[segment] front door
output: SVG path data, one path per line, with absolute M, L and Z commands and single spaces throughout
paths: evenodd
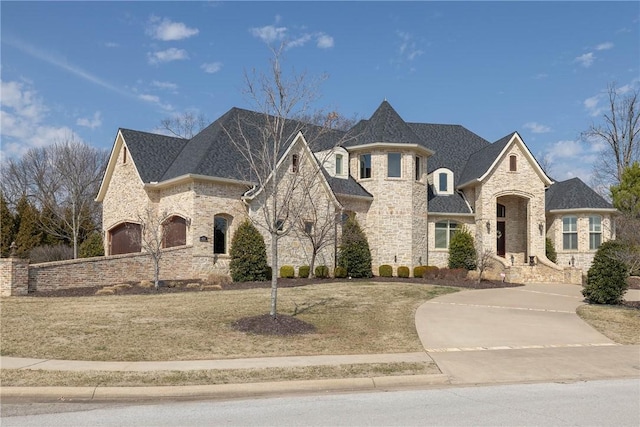
M 506 251 L 506 242 L 505 225 L 505 221 L 497 221 L 497 255 L 505 257 Z

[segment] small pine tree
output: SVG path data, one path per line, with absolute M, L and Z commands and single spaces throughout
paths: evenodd
M 624 294 L 628 288 L 627 277 L 628 279 L 628 268 L 624 262 L 620 260 L 620 256 L 626 249 L 622 243 L 615 241 L 609 241 L 601 244 L 594 258 L 591 268 L 588 270 L 587 281 L 583 288 L 582 293 L 588 303 L 595 304 L 618 304 L 622 302 Z
M 346 270 L 349 277 L 356 278 L 368 278 L 372 277 L 371 255 L 367 238 L 355 218 L 349 218 L 344 225 L 342 232 L 342 242 L 339 255 L 338 265 Z
M 0 245 L 0 257 L 8 257 L 10 254 L 10 245 L 15 240 L 16 228 L 15 220 L 14 216 L 8 208 L 4 195 L 0 191 L 0 219 L 1 223 L 0 236 L 1 240 Z
M 557 253 L 555 249 L 555 247 L 551 239 L 547 237 L 545 241 L 545 250 L 547 259 L 555 263 L 557 262 Z
M 476 270 L 477 256 L 473 237 L 467 228 L 463 226 L 462 228 L 457 229 L 451 238 L 449 248 L 449 255 L 448 266 L 450 269 L 463 268 L 467 270 Z
M 79 248 L 79 257 L 84 258 L 100 256 L 104 256 L 104 247 L 102 237 L 100 232 L 92 232 L 81 244 Z
M 255 281 L 265 281 L 268 277 L 267 273 L 268 269 L 265 243 L 262 235 L 249 220 L 245 220 L 238 228 L 234 234 L 231 245 L 230 254 L 231 258 L 230 267 L 231 276 L 234 282 Z
M 21 258 L 28 258 L 30 250 L 40 245 L 44 239 L 38 223 L 39 214 L 37 210 L 28 200 L 26 196 L 22 196 L 18 202 L 16 208 L 18 221 L 16 238 L 15 238 L 17 249 L 17 256 Z

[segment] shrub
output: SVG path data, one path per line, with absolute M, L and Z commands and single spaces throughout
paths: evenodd
M 294 278 L 295 276 L 295 271 L 293 266 L 289 265 L 283 265 L 280 269 L 280 277 L 283 278 Z
M 438 274 L 440 278 L 451 279 L 466 279 L 468 271 L 464 268 L 458 268 L 452 269 L 448 268 L 440 269 Z
M 232 280 L 229 276 L 216 273 L 212 273 L 207 276 L 207 277 L 205 281 L 204 281 L 207 286 L 220 286 L 222 287 L 229 284 Z
M 393 273 L 393 270 L 391 265 L 381 265 L 379 268 L 379 276 L 382 277 L 392 277 Z
M 625 245 L 616 241 L 609 241 L 602 244 L 596 253 L 591 268 L 588 270 L 587 281 L 583 288 L 582 293 L 588 303 L 595 304 L 618 304 L 622 302 L 624 294 L 628 288 L 627 277 L 628 279 L 628 268 L 623 261 L 619 259 L 619 255 L 625 250 Z
M 413 270 L 413 276 L 416 278 L 421 278 L 424 276 L 425 272 L 425 266 L 415 266 Z
M 424 266 L 424 272 L 422 277 L 425 278 L 430 279 L 434 279 L 438 277 L 440 272 L 440 269 L 436 266 Z
M 71 247 L 64 245 L 43 245 L 32 248 L 29 254 L 30 262 L 34 264 L 47 262 L 67 260 L 73 259 L 73 250 Z
M 314 272 L 316 278 L 328 278 L 329 276 L 329 271 L 328 267 L 324 265 L 321 265 L 316 267 Z
M 404 266 L 399 266 L 397 272 L 398 277 L 403 278 L 408 278 L 410 274 L 410 271 L 408 267 Z
M 104 256 L 104 248 L 103 243 L 102 236 L 100 232 L 93 232 L 81 243 L 78 249 L 78 255 L 80 258 L 84 258 L 100 256 Z
M 344 268 L 339 266 L 335 268 L 334 273 L 334 277 L 337 278 L 346 278 L 347 276 L 347 270 Z
M 303 266 L 300 266 L 299 268 L 299 272 L 298 276 L 301 278 L 308 278 L 310 273 L 310 267 L 307 265 Z
M 553 243 L 551 239 L 547 237 L 545 241 L 545 250 L 547 259 L 555 263 L 557 262 L 557 254 Z
M 231 276 L 234 282 L 255 281 L 262 281 L 267 280 L 267 266 L 266 249 L 263 237 L 251 222 L 247 220 L 240 224 L 232 239 L 230 254 L 231 258 L 230 265 Z
M 467 228 L 463 226 L 455 232 L 451 238 L 449 249 L 449 256 L 448 265 L 450 269 L 463 268 L 467 270 L 475 270 L 477 257 L 473 239 L 473 237 Z
M 356 278 L 367 278 L 372 277 L 371 264 L 371 255 L 367 239 L 356 219 L 350 217 L 344 225 L 342 232 L 342 242 L 338 261 L 338 265 L 346 269 L 349 277 Z

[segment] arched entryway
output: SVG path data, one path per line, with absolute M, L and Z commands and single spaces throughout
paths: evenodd
M 496 254 L 502 257 L 510 259 L 512 255 L 515 263 L 527 262 L 528 250 L 528 233 L 529 199 L 518 195 L 504 195 L 496 198 Z

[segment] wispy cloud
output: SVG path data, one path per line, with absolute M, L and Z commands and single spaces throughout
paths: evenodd
M 530 130 L 533 133 L 539 134 L 542 133 L 546 133 L 551 132 L 552 129 L 546 125 L 540 124 L 536 122 L 528 122 L 523 125 L 523 128 Z
M 586 68 L 590 67 L 596 59 L 594 54 L 593 52 L 589 52 L 575 58 L 574 61 L 578 63 L 582 66 Z
M 162 51 L 150 52 L 148 54 L 148 60 L 150 64 L 156 64 L 169 62 L 179 60 L 185 60 L 190 58 L 186 50 L 182 49 L 174 48 L 170 48 Z
M 76 125 L 93 129 L 100 127 L 102 125 L 102 121 L 101 114 L 99 111 L 95 112 L 92 118 L 78 118 L 76 122 Z
M 106 42 L 105 45 L 106 47 L 111 48 L 115 48 L 119 47 L 119 44 L 115 42 Z
M 204 71 L 204 72 L 212 74 L 217 72 L 221 70 L 223 64 L 220 62 L 214 62 L 212 63 L 205 63 L 201 65 L 201 67 Z
M 304 46 L 312 40 L 315 40 L 317 48 L 324 49 L 332 48 L 334 45 L 334 41 L 333 37 L 323 32 L 303 31 L 295 34 L 286 26 L 279 25 L 282 20 L 282 16 L 276 15 L 275 20 L 275 24 L 250 28 L 249 31 L 252 35 L 267 44 L 271 44 L 277 42 L 283 43 L 287 49 Z
M 605 43 L 601 43 L 596 46 L 595 49 L 599 51 L 604 50 L 608 50 L 613 48 L 614 46 L 615 45 L 611 42 L 603 42 Z
M 167 103 L 163 103 L 159 97 L 155 95 L 145 94 L 138 94 L 137 98 L 146 102 L 154 104 L 166 111 L 172 111 L 173 109 L 172 105 Z
M 317 47 L 322 49 L 326 49 L 331 48 L 334 46 L 334 40 L 331 36 L 321 33 L 317 36 L 316 42 L 317 40 Z
M 544 158 L 549 167 L 549 175 L 556 179 L 563 180 L 578 177 L 586 183 L 591 183 L 593 174 L 593 166 L 605 147 L 601 144 L 574 140 L 559 140 L 548 147 L 545 151 Z
M 170 82 L 153 80 L 151 84 L 153 86 L 160 89 L 172 91 L 176 91 L 178 87 L 178 85 L 174 83 Z
M 151 16 L 146 32 L 153 38 L 164 41 L 175 41 L 188 38 L 198 34 L 199 30 L 196 28 L 190 28 L 181 22 L 174 22 L 167 18 L 162 18 L 155 16 Z
M 23 155 L 29 148 L 42 147 L 57 142 L 70 139 L 81 141 L 80 137 L 69 127 L 46 124 L 45 121 L 48 116 L 49 110 L 31 83 L 16 81 L 0 81 L 0 90 L 2 94 L 0 116 L 0 133 L 2 140 L 2 157 L 10 157 Z
M 602 98 L 602 94 L 599 94 L 588 98 L 583 101 L 583 105 L 591 117 L 600 115 L 602 111 L 602 107 L 599 105 Z
M 417 47 L 417 44 L 412 35 L 406 32 L 398 31 L 396 32 L 400 40 L 398 51 L 399 55 L 407 60 L 412 61 L 419 56 L 425 53 L 423 50 Z

